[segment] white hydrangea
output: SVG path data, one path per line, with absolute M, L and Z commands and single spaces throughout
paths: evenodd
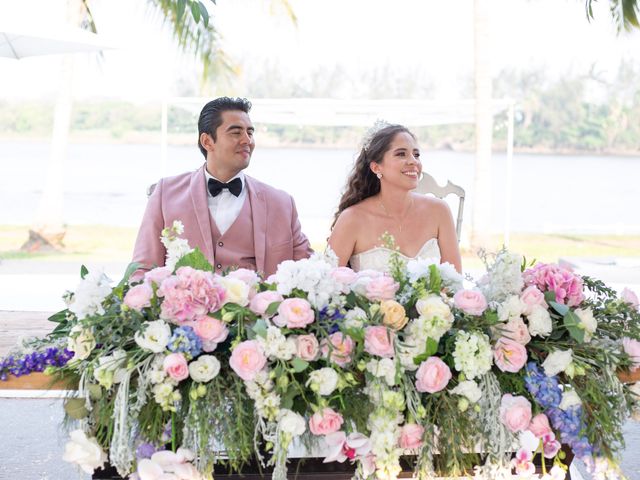
M 487 274 L 477 283 L 488 302 L 492 303 L 495 302 L 500 303 L 504 301 L 511 295 L 518 295 L 524 287 L 524 282 L 522 277 L 521 266 L 523 262 L 523 256 L 503 250 L 496 255 L 493 265 L 487 265 Z
M 396 382 L 396 366 L 394 360 L 388 358 L 384 358 L 379 360 L 375 359 L 372 359 L 367 363 L 366 368 L 372 375 L 379 378 L 383 378 L 386 383 L 390 386 L 394 386 Z
M 442 287 L 446 288 L 454 293 L 463 288 L 463 277 L 450 262 L 440 263 L 440 259 L 436 258 L 418 258 L 410 260 L 407 264 L 407 272 L 411 283 L 415 282 L 422 278 L 429 279 L 431 265 L 436 265 L 442 281 Z
M 426 343 L 427 336 L 437 341 L 452 327 L 454 318 L 450 308 L 438 295 L 429 295 L 419 300 L 416 304 L 416 308 L 420 316 L 410 322 L 407 328 L 407 332 L 414 338 L 416 344 L 419 348 Z
M 293 338 L 289 339 L 282 334 L 280 328 L 270 325 L 267 329 L 267 333 L 266 337 L 258 336 L 256 338 L 262 347 L 266 355 L 271 359 L 290 360 L 296 353 L 297 349 L 295 341 Z
M 498 306 L 498 317 L 500 321 L 507 322 L 512 319 L 520 317 L 523 313 L 525 308 L 524 304 L 518 295 L 510 295 L 505 301 L 501 302 Z
M 161 354 L 156 354 L 153 359 L 145 373 L 149 380 L 153 384 L 158 384 L 164 381 L 168 377 L 163 367 L 163 363 L 165 356 Z
M 466 380 L 459 383 L 456 387 L 451 390 L 452 393 L 465 397 L 470 403 L 475 403 L 482 397 L 482 393 L 476 382 L 471 380 Z
M 193 251 L 193 250 L 189 245 L 187 240 L 177 237 L 185 231 L 182 222 L 175 220 L 170 228 L 165 228 L 162 232 L 161 241 L 166 250 L 166 255 L 165 266 L 166 266 L 173 270 L 178 261 L 184 256 Z
M 94 315 L 101 315 L 105 313 L 102 303 L 107 296 L 113 291 L 110 285 L 111 281 L 104 272 L 100 271 L 87 273 L 79 283 L 69 302 L 69 310 L 75 314 L 79 320 Z
M 273 279 L 277 286 L 277 291 L 283 295 L 289 295 L 295 288 L 306 292 L 308 301 L 317 309 L 322 309 L 329 305 L 333 299 L 337 298 L 341 293 L 341 285 L 334 280 L 331 274 L 334 267 L 329 257 L 316 253 L 309 258 L 296 261 L 288 260 L 280 263 Z
M 308 386 L 314 391 L 318 392 L 320 395 L 325 396 L 331 395 L 337 387 L 338 383 L 339 377 L 336 371 L 328 366 L 311 372 L 307 381 L 306 386 Z
M 478 377 L 490 370 L 493 362 L 493 354 L 488 337 L 484 334 L 476 332 L 470 332 L 461 331 L 456 335 L 455 348 L 453 354 L 455 366 L 456 370 L 462 372 L 469 381 Z

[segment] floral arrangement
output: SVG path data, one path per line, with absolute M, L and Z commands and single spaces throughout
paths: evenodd
M 162 233 L 169 252 L 167 265 L 136 276 L 134 264 L 115 288 L 104 275 L 84 272 L 78 290 L 65 296 L 68 308 L 50 318 L 59 324 L 45 343 L 65 341 L 73 357 L 47 363 L 49 372 L 79 380 L 79 396 L 67 399 L 65 410 L 79 424 L 66 447 L 65 457 L 90 473 L 108 460 L 121 474 L 142 480 L 210 478 L 217 462 L 238 470 L 252 459 L 272 468 L 274 480 L 286 479 L 288 455 L 294 450 L 321 451 L 325 462 L 351 462 L 357 478 L 395 479 L 401 470 L 400 458 L 407 454 L 418 477 L 472 474 L 491 479 L 514 473 L 536 478 L 533 457 L 544 456 L 542 478 L 565 478 L 563 445 L 603 475 L 616 471 L 616 454 L 623 445 L 622 424 L 640 405 L 640 388 L 621 383 L 615 372 L 640 368 L 640 314 L 637 300 L 629 290 L 620 297 L 601 282 L 550 264 L 527 265 L 521 256 L 502 251 L 492 257 L 484 255 L 488 273 L 475 284 L 465 281 L 451 265 L 427 260 L 405 261 L 393 255 L 389 274 L 338 267 L 332 254 L 281 263 L 275 275 L 263 281 L 253 272 L 242 269 L 216 275 L 201 253 L 180 240 L 180 224 Z

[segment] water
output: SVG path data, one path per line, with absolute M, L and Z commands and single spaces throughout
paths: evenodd
M 527 155 L 514 156 L 513 169 L 511 231 L 518 232 L 640 234 L 640 191 L 637 187 L 640 171 L 640 157 Z M 137 226 L 142 216 L 146 201 L 146 188 L 162 176 L 160 146 L 152 145 L 72 144 L 69 148 L 65 171 L 65 221 L 69 224 L 95 224 Z M 271 149 L 257 147 L 247 173 L 265 182 L 289 192 L 295 198 L 304 229 L 311 238 L 324 238 L 354 157 L 354 151 L 335 149 Z M 30 224 L 33 220 L 43 187 L 50 144 L 43 142 L 1 142 L 0 150 L 0 224 Z M 423 154 L 424 168 L 443 184 L 448 179 L 466 189 L 467 199 L 463 224 L 469 224 L 473 201 L 474 154 L 444 151 L 434 151 Z M 505 224 L 506 186 L 506 156 L 495 153 L 493 160 L 491 231 L 502 232 Z M 168 149 L 167 176 L 198 168 L 204 159 L 194 146 L 173 146 Z

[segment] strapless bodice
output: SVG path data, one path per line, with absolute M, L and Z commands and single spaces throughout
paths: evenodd
M 355 271 L 365 270 L 370 269 L 385 272 L 389 272 L 389 261 L 393 250 L 385 247 L 375 247 L 371 249 L 352 256 L 349 261 L 351 268 Z M 433 258 L 440 260 L 440 253 L 437 238 L 432 238 L 425 242 L 415 257 L 409 257 L 399 252 L 398 253 L 401 259 L 407 261 L 420 258 L 422 259 Z

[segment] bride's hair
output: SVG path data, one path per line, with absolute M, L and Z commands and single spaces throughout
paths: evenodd
M 341 198 L 331 229 L 333 228 L 340 214 L 349 207 L 362 201 L 363 200 L 376 194 L 380 191 L 380 181 L 370 168 L 370 162 L 381 163 L 384 155 L 389 149 L 392 141 L 398 133 L 407 133 L 415 139 L 415 135 L 405 127 L 401 125 L 388 125 L 387 125 L 375 131 L 364 141 L 363 146 L 357 158 L 354 166 L 348 178 L 345 191 Z

